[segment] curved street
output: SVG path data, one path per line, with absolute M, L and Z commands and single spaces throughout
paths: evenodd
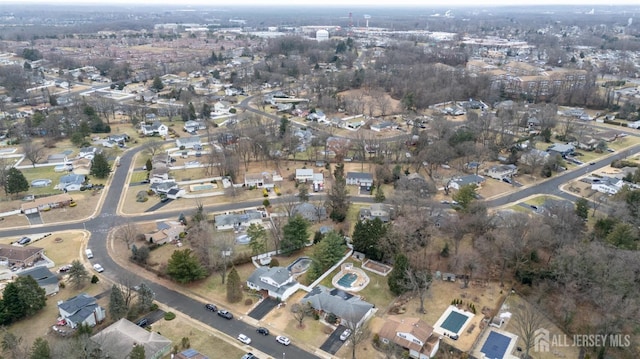
M 0 236 L 15 236 L 71 230 L 85 230 L 91 233 L 89 245 L 94 255 L 92 262 L 101 264 L 105 269 L 103 275 L 116 282 L 119 276 L 128 275 L 128 270 L 120 266 L 109 256 L 107 238 L 111 229 L 132 219 L 143 222 L 168 218 L 177 218 L 181 210 L 142 214 L 129 217 L 119 215 L 117 210 L 123 189 L 127 187 L 128 172 L 132 167 L 134 156 L 144 148 L 138 147 L 127 151 L 120 158 L 121 164 L 111 175 L 110 184 L 106 186 L 102 198 L 94 215 L 84 220 L 71 223 L 49 224 L 0 230 Z M 254 334 L 256 328 L 241 320 L 228 321 L 204 309 L 204 303 L 157 283 L 148 283 L 156 295 L 157 301 L 189 316 L 235 338 L 238 333 Z M 597 161 L 594 165 L 586 165 L 559 175 L 540 183 L 526 187 L 522 187 L 511 193 L 486 201 L 487 207 L 500 207 L 518 201 L 530 196 L 542 194 L 564 195 L 559 189 L 560 185 L 607 165 L 613 160 L 623 158 L 640 150 L 640 144 Z M 252 335 L 254 341 L 251 346 L 274 357 L 283 357 L 303 359 L 319 357 L 294 345 L 285 347 L 275 342 L 272 336 L 267 337 Z M 244 202 L 229 203 L 206 206 L 207 212 L 219 212 L 261 206 L 263 198 Z M 240 106 L 250 111 L 278 121 L 278 117 L 250 107 L 248 98 Z M 371 197 L 352 197 L 352 202 L 373 202 Z

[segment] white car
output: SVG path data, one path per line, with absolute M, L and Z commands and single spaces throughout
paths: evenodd
M 351 334 L 352 333 L 350 329 L 346 329 L 341 335 L 340 338 L 341 341 L 345 341 Z
M 94 270 L 98 272 L 99 273 L 103 272 L 104 270 L 104 268 L 99 264 L 94 264 L 93 266 Z
M 277 342 L 286 346 L 290 345 L 291 342 L 289 338 L 282 336 L 277 336 L 276 339 Z
M 91 250 L 90 249 L 86 249 L 85 252 L 88 259 L 89 259 L 93 258 L 93 254 Z
M 251 339 L 247 336 L 243 334 L 239 334 L 237 338 L 239 341 L 245 344 L 249 345 L 251 343 Z

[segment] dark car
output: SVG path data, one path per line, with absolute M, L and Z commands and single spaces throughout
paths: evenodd
M 148 326 L 148 320 L 147 318 L 143 318 L 139 320 L 136 324 L 141 327 L 143 327 L 143 328 Z
M 217 311 L 217 307 L 213 304 L 206 304 L 205 307 L 206 309 L 214 312 Z
M 27 237 L 25 237 L 21 238 L 18 242 L 18 244 L 23 245 L 27 244 L 27 243 L 31 242 L 31 238 Z
M 259 358 L 252 353 L 250 352 L 243 355 L 241 359 L 257 359 Z
M 267 336 L 268 336 L 270 332 L 269 331 L 268 329 L 263 327 L 260 327 L 256 329 L 256 332 L 262 335 Z
M 220 316 L 224 318 L 229 320 L 233 319 L 233 314 L 226 310 L 220 310 L 216 313 Z

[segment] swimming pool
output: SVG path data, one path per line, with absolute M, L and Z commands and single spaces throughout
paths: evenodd
M 461 335 L 464 329 L 474 316 L 472 313 L 460 310 L 454 306 L 449 306 L 434 325 L 434 332 L 443 335 L 451 337 Z
M 454 333 L 458 333 L 469 317 L 453 310 L 446 318 L 444 322 L 440 326 L 445 329 Z
M 309 268 L 312 262 L 312 259 L 308 257 L 299 257 L 291 264 L 286 268 L 293 274 L 300 274 L 306 272 Z
M 50 179 L 36 179 L 31 182 L 31 187 L 35 187 L 38 188 L 50 186 L 52 182 Z
M 200 191 L 212 190 L 216 188 L 217 186 L 213 184 L 197 184 L 195 185 L 191 185 L 190 188 L 191 192 Z
M 346 273 L 339 279 L 337 283 L 342 286 L 347 288 L 351 288 L 353 283 L 357 280 L 358 276 L 357 274 L 353 273 Z

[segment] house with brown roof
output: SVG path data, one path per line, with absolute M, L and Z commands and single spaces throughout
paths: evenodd
M 0 244 L 0 263 L 5 262 L 11 267 L 15 266 L 20 267 L 27 267 L 32 265 L 43 258 L 44 249 L 31 246 L 24 247 L 4 244 Z
M 175 240 L 179 239 L 180 233 L 184 232 L 185 226 L 179 222 L 175 221 L 165 221 L 163 222 L 157 222 L 157 227 L 156 231 L 149 233 L 145 233 L 145 239 L 149 242 L 159 244 L 163 244 Z
M 67 193 L 63 193 L 57 195 L 45 197 L 38 198 L 31 202 L 28 202 L 21 205 L 21 209 L 22 213 L 27 214 L 37 213 L 40 211 L 50 210 L 49 209 L 62 207 L 70 204 L 72 200 L 71 196 Z
M 422 320 L 418 318 L 407 318 L 397 319 L 393 317 L 389 317 L 378 334 L 381 341 L 387 344 L 391 342 L 409 350 L 409 355 L 411 358 L 422 359 L 433 358 L 438 351 L 440 339 L 438 335 L 433 335 L 433 327 Z

